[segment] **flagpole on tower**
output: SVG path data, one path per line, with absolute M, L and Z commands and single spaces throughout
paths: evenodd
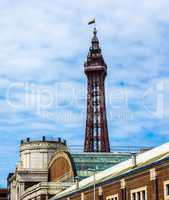
M 94 25 L 93 28 L 93 33 L 96 34 L 97 33 L 96 26 L 96 21 L 94 17 L 93 19 L 88 22 L 88 25 Z

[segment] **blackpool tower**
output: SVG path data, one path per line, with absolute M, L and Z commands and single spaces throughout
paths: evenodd
M 97 32 L 96 28 L 94 28 L 93 37 L 92 36 L 91 46 L 88 53 L 87 60 L 84 65 L 84 70 L 87 77 L 87 111 L 86 124 L 85 137 L 84 152 L 110 152 L 110 147 L 109 142 L 107 122 L 106 114 L 105 93 L 105 80 L 107 73 L 107 66 L 102 55 L 100 46 L 99 45 L 99 41 L 97 36 Z

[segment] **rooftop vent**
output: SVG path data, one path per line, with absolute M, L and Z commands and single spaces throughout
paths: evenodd
M 132 153 L 132 158 L 131 156 L 132 162 L 132 166 L 134 169 L 137 165 L 137 158 L 136 153 Z

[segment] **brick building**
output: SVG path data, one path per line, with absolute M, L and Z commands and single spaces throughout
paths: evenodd
M 8 190 L 3 188 L 0 188 L 0 200 L 7 200 L 8 198 Z
M 101 172 L 95 174 L 94 171 L 92 176 L 81 181 L 77 184 L 75 184 L 69 188 L 50 199 L 53 200 L 94 200 L 92 199 L 101 200 L 169 200 L 169 143 L 167 143 L 158 147 L 136 156 L 135 155 L 130 159 Z

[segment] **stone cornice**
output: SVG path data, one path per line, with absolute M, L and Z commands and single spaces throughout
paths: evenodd
M 59 148 L 59 149 L 61 148 L 66 149 L 66 146 L 61 143 L 60 143 L 56 141 L 49 141 L 49 142 L 47 141 L 43 142 L 45 141 L 41 142 L 43 141 L 31 141 L 33 142 L 25 143 L 21 144 L 20 148 L 20 152 L 27 150 L 31 150 L 44 149 L 48 149 L 46 150 L 51 149 L 51 150 L 53 149 L 55 150 Z

